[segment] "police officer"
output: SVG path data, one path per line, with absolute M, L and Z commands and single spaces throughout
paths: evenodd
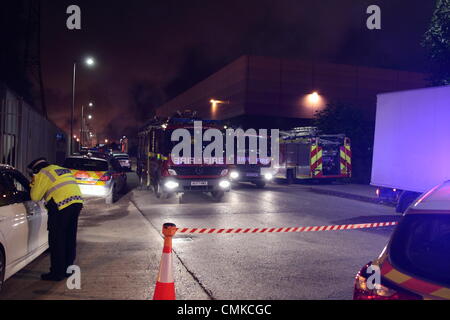
M 67 268 L 75 263 L 76 251 L 76 243 L 78 220 L 79 215 L 83 206 L 83 202 L 80 189 L 76 182 L 75 178 L 69 169 L 50 164 L 45 158 L 40 158 L 35 160 L 28 165 L 29 172 L 33 177 L 31 185 L 31 200 L 36 201 L 45 200 L 48 213 L 48 220 L 49 242 L 51 265 L 50 272 L 41 275 L 41 280 L 54 281 L 60 281 L 67 277 Z

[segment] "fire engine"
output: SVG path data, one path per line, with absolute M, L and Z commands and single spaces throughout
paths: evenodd
M 275 178 L 285 180 L 289 183 L 293 183 L 295 179 L 305 180 L 320 179 L 335 179 L 350 178 L 352 170 L 351 157 L 352 159 L 350 139 L 343 134 L 335 134 L 331 135 L 319 134 L 317 127 L 299 127 L 288 131 L 280 132 L 280 162 L 276 173 Z
M 203 157 L 200 164 L 197 164 L 193 161 L 182 161 L 172 158 L 172 149 L 178 143 L 171 140 L 172 134 L 176 129 L 186 129 L 194 137 L 194 121 L 202 121 L 202 133 L 210 128 L 221 129 L 217 121 L 209 120 L 204 120 L 196 118 L 194 113 L 186 111 L 167 119 L 160 119 L 156 118 L 152 120 L 143 127 L 138 134 L 139 140 L 137 166 L 137 172 L 140 178 L 140 185 L 143 187 L 152 188 L 157 198 L 167 198 L 174 194 L 193 192 L 210 192 L 215 200 L 220 201 L 226 192 L 230 191 L 231 184 L 228 177 L 229 171 L 223 154 L 219 155 L 214 155 L 221 161 L 207 161 Z M 192 139 L 192 148 L 194 148 L 194 139 Z
M 249 155 L 250 151 L 248 147 L 245 150 L 245 163 L 239 164 L 236 157 L 234 162 L 230 166 L 230 180 L 235 184 L 242 182 L 246 182 L 254 184 L 258 188 L 264 188 L 266 184 L 272 181 L 274 177 L 273 172 L 271 154 L 270 136 L 262 140 L 260 136 L 254 137 L 259 140 L 259 143 L 265 143 L 267 146 L 267 151 L 268 155 L 264 156 L 258 153 L 255 164 L 251 164 L 249 160 Z

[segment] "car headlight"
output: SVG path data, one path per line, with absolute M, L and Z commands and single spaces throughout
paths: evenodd
M 269 181 L 273 179 L 273 174 L 271 173 L 266 173 L 264 176 L 265 180 Z
M 225 189 L 229 188 L 231 184 L 230 183 L 228 180 L 222 180 L 221 182 L 220 180 L 219 186 L 224 189 Z
M 174 181 L 167 181 L 164 185 L 166 188 L 172 190 L 178 187 L 179 185 L 180 184 Z
M 239 172 L 236 171 L 232 171 L 230 174 L 230 178 L 233 179 L 238 179 L 239 177 Z

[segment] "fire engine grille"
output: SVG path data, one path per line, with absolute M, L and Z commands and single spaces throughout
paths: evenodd
M 242 167 L 242 171 L 254 173 L 260 173 L 261 170 L 261 166 L 259 165 L 246 165 Z
M 225 168 L 223 167 L 200 167 L 194 166 L 192 167 L 177 167 L 173 168 L 177 174 L 177 175 L 182 176 L 219 176 L 221 173 Z

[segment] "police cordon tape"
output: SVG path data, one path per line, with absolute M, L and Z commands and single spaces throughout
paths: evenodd
M 176 233 L 183 234 L 234 234 L 281 233 L 306 232 L 333 231 L 376 228 L 394 226 L 399 222 L 378 222 L 376 223 L 351 224 L 341 225 L 317 226 L 302 227 L 274 228 L 235 228 L 229 229 L 207 228 L 177 228 L 175 224 L 171 223 L 167 223 L 163 225 L 162 232 L 164 236 L 164 243 L 163 250 L 158 277 L 156 283 L 153 300 L 175 300 L 176 295 L 175 290 L 172 261 L 172 239 Z
M 177 228 L 175 233 L 182 234 L 235 234 L 242 233 L 246 234 L 269 233 L 283 233 L 306 232 L 333 231 L 347 230 L 356 229 L 364 229 L 394 226 L 398 224 L 398 222 L 379 222 L 377 223 L 349 224 L 343 225 L 316 226 L 300 227 L 269 228 L 234 228 L 230 229 L 208 228 Z

